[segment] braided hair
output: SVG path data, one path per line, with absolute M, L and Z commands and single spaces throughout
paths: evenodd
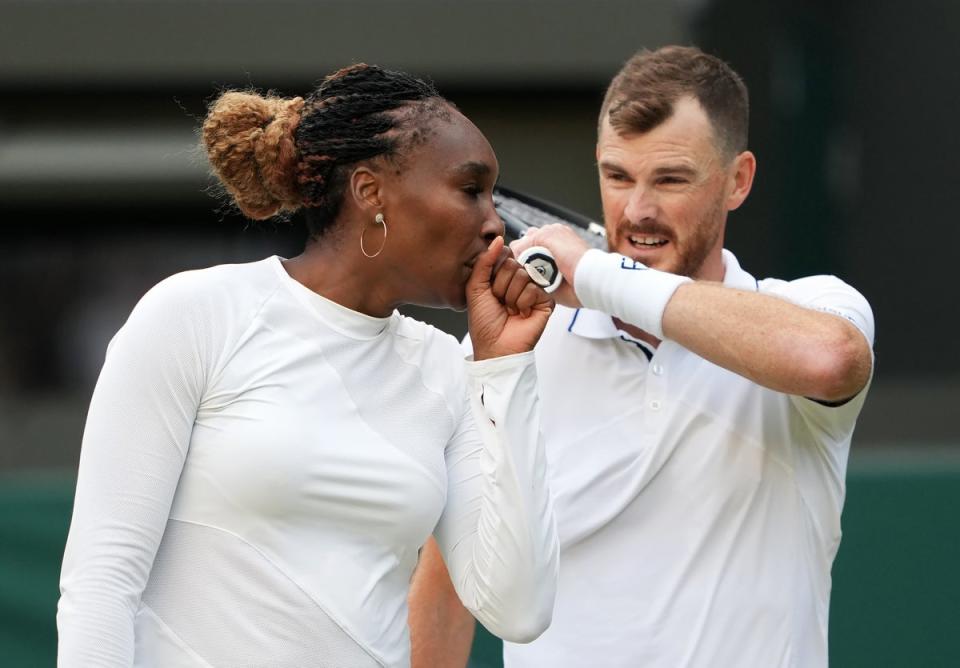
M 308 98 L 285 99 L 253 92 L 230 91 L 221 94 L 211 105 L 202 128 L 202 140 L 214 172 L 242 213 L 253 219 L 260 220 L 305 208 L 308 231 L 313 239 L 321 237 L 331 226 L 339 213 L 351 165 L 378 156 L 398 162 L 404 149 L 426 140 L 430 133 L 429 121 L 434 118 L 450 119 L 450 105 L 432 85 L 408 74 L 357 63 L 327 76 Z

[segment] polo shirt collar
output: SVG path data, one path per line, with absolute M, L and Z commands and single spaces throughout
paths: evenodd
M 610 315 L 590 309 L 580 308 L 572 312 L 567 330 L 583 338 L 592 339 L 598 339 L 619 338 L 622 333 L 614 324 Z M 726 249 L 722 249 L 722 256 L 724 271 L 724 278 L 723 282 L 725 286 L 747 291 L 755 292 L 759 289 L 756 279 L 742 268 L 734 254 Z
M 725 286 L 745 291 L 758 292 L 758 284 L 756 279 L 750 274 L 742 269 L 737 259 L 734 254 L 726 249 L 722 249 L 722 255 L 724 270 L 724 278 L 723 283 Z

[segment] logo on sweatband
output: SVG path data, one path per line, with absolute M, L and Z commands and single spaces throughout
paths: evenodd
M 642 263 L 638 261 L 624 256 L 622 257 L 620 267 L 627 270 L 645 270 L 649 268 Z

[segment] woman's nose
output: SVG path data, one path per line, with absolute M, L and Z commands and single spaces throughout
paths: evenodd
M 484 223 L 481 229 L 481 237 L 488 243 L 492 242 L 497 236 L 503 236 L 505 232 L 504 224 L 491 205 L 491 211 Z

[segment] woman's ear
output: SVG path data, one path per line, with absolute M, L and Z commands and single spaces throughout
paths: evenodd
M 349 191 L 351 196 L 358 207 L 363 210 L 382 209 L 383 205 L 383 180 L 379 174 L 366 165 L 355 167 L 350 176 Z

